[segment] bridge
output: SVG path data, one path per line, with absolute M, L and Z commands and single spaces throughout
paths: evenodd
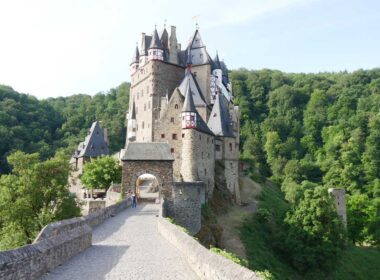
M 37 237 L 34 243 L 12 250 L 0 252 L 0 280 L 19 280 L 40 279 L 44 280 L 109 279 L 179 279 L 228 280 L 232 279 L 247 280 L 263 279 L 254 272 L 208 250 L 181 228 L 162 217 L 162 205 L 153 203 L 139 204 L 137 208 L 130 208 L 130 198 L 99 210 L 86 216 L 56 222 L 46 226 Z
M 187 280 L 199 279 L 195 272 L 193 271 L 180 251 L 170 243 L 158 232 L 157 225 L 157 221 L 159 213 L 159 204 L 139 204 L 136 209 L 130 208 L 109 219 L 94 229 L 93 234 L 93 245 L 91 247 L 45 275 L 41 279 L 45 280 L 108 279 L 179 279 Z

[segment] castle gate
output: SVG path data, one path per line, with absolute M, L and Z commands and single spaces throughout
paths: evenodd
M 136 182 L 139 177 L 144 174 L 151 174 L 157 178 L 160 198 L 162 196 L 167 197 L 171 197 L 171 185 L 173 181 L 173 163 L 174 159 L 170 151 L 170 146 L 166 143 L 148 143 L 130 142 L 127 146 L 124 154 L 122 158 L 123 165 L 122 166 L 122 191 L 124 196 L 128 191 L 132 191 L 136 192 Z

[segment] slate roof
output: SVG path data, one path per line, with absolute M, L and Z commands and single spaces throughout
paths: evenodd
M 192 71 L 187 71 L 184 78 L 183 79 L 178 87 L 182 95 L 185 96 L 187 91 L 189 88 L 193 95 L 194 105 L 197 107 L 203 107 L 207 104 L 198 84 L 194 76 L 191 72 Z
M 213 61 L 213 70 L 216 69 L 222 69 L 218 54 L 219 53 L 217 53 Z
M 190 75 L 186 75 L 188 76 L 184 78 L 188 79 L 187 80 L 187 84 L 184 91 L 185 98 L 182 110 L 182 112 L 196 112 L 196 110 L 193 98 L 193 94 L 195 94 L 191 91 L 191 87 L 189 86 L 190 80 Z
M 140 57 L 139 51 L 137 45 L 136 48 L 132 58 L 131 64 L 135 63 L 136 61 L 138 64 L 139 60 L 139 55 Z
M 82 157 L 97 157 L 103 155 L 108 155 L 109 153 L 108 146 L 104 138 L 103 128 L 102 130 L 98 121 L 94 121 L 96 122 L 93 122 L 88 135 L 86 136 L 85 141 L 80 143 L 73 157 L 79 158 Z
M 142 160 L 149 161 L 156 160 L 169 161 L 173 161 L 174 158 L 170 151 L 169 143 L 157 142 L 128 142 L 125 152 L 121 160 Z
M 161 33 L 160 37 L 161 45 L 162 43 L 163 48 L 168 49 L 168 33 L 166 29 L 165 27 Z
M 150 49 L 154 48 L 157 49 L 163 49 L 163 47 L 161 43 L 161 41 L 158 34 L 157 29 L 155 29 L 152 36 L 151 42 L 149 48 Z
M 216 96 L 216 99 L 208 121 L 208 126 L 216 136 L 227 137 L 234 137 L 233 128 L 231 123 L 232 121 L 229 113 L 228 106 L 228 102 L 226 98 L 225 98 L 223 94 L 218 93 Z
M 152 36 L 146 35 L 145 34 L 144 41 L 143 39 L 141 49 L 140 51 L 140 55 L 147 55 L 148 53 L 148 49 L 150 45 L 152 40 Z
M 187 89 L 185 93 L 185 98 L 182 110 L 182 112 L 195 112 L 196 114 L 196 124 L 194 129 L 198 130 L 205 133 L 212 135 L 214 135 L 203 119 L 199 114 L 195 107 L 193 97 L 195 96 L 192 92 L 191 88 L 187 86 Z

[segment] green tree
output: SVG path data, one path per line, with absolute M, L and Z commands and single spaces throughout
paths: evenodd
M 32 242 L 42 227 L 51 222 L 80 215 L 80 209 L 77 205 L 74 197 L 70 195 L 67 183 L 69 168 L 68 159 L 60 155 L 40 163 L 39 154 L 26 154 L 19 151 L 12 154 L 8 157 L 8 161 L 13 168 L 12 173 L 0 177 L 0 222 L 0 250 L 8 249 L 16 247 Z
M 287 228 L 287 234 L 285 242 L 285 247 L 293 266 L 304 272 L 312 270 L 331 270 L 334 266 L 339 258 L 339 254 L 345 243 L 345 236 L 343 226 L 337 215 L 335 204 L 325 188 L 321 187 L 317 187 L 312 190 L 305 190 L 304 197 L 292 211 L 288 212 L 285 221 Z
M 102 189 L 106 190 L 111 184 L 113 182 L 117 183 L 121 181 L 121 167 L 115 159 L 111 156 L 105 156 L 95 159 L 93 159 L 89 162 L 85 164 L 83 173 L 81 177 L 82 182 L 86 188 L 91 190 L 96 189 Z

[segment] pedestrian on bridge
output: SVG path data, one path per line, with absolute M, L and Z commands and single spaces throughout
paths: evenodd
M 131 198 L 132 198 L 132 208 L 136 208 L 137 204 L 137 200 L 136 195 L 133 191 Z

